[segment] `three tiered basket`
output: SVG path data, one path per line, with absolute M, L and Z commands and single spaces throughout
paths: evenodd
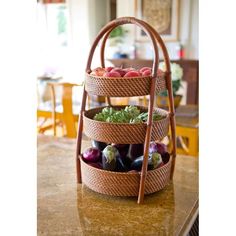
M 120 17 L 105 25 L 95 39 L 90 51 L 87 63 L 85 84 L 83 94 L 79 123 L 77 142 L 76 158 L 77 168 L 77 179 L 78 183 L 82 182 L 91 189 L 97 192 L 114 196 L 138 196 L 138 203 L 143 203 L 144 195 L 156 192 L 164 188 L 173 177 L 175 163 L 176 151 L 175 120 L 172 88 L 169 56 L 164 43 L 160 36 L 153 27 L 141 20 L 133 17 Z M 153 45 L 154 55 L 152 71 L 152 76 L 127 78 L 128 77 L 113 78 L 90 75 L 91 69 L 91 64 L 95 49 L 102 38 L 101 51 L 101 67 L 105 67 L 104 60 L 104 54 L 106 41 L 111 31 L 116 27 L 124 24 L 134 24 L 140 27 L 147 34 Z M 136 173 L 130 172 L 116 172 L 99 169 L 85 163 L 81 157 L 81 153 L 82 131 L 91 139 L 107 143 L 126 144 L 135 144 L 144 143 L 144 159 L 141 171 Z M 148 111 L 148 118 L 147 123 L 130 124 L 128 123 L 110 123 L 93 120 L 94 115 L 102 110 L 103 106 L 85 111 L 87 94 L 101 96 L 106 96 L 109 106 L 113 106 L 110 102 L 110 97 L 121 97 L 144 96 L 149 95 L 149 107 L 138 107 L 142 111 Z M 172 149 L 170 153 L 170 157 L 167 163 L 161 167 L 153 170 L 147 171 L 149 145 L 151 141 L 161 140 L 168 135 L 169 127 L 171 132 Z M 158 108 L 154 108 L 154 102 L 155 94 L 165 90 L 166 88 L 168 92 L 169 104 L 169 112 Z M 162 50 L 166 67 L 166 71 L 157 75 L 159 60 L 158 48 Z M 158 121 L 152 121 L 153 111 L 166 117 Z M 118 109 L 123 107 L 114 107 Z

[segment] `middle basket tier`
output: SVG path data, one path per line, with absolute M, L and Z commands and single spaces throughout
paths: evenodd
M 96 114 L 102 111 L 103 107 L 98 107 L 100 108 L 95 108 L 85 111 L 83 116 L 84 124 L 84 131 L 85 135 L 94 140 L 107 143 L 128 144 L 136 144 L 145 142 L 146 131 L 147 125 L 146 123 L 113 123 L 97 121 L 93 119 Z M 157 121 L 153 121 L 152 131 L 151 136 L 151 141 L 161 140 L 168 135 L 170 118 L 169 120 L 169 112 L 159 108 L 154 108 L 153 111 L 157 114 L 162 116 L 163 118 Z M 148 107 L 137 106 L 141 112 L 148 112 Z M 114 106 L 115 109 L 120 109 L 125 108 L 125 106 Z
M 140 77 L 108 77 L 96 76 L 86 73 L 85 86 L 85 90 L 90 94 L 99 96 L 118 97 L 124 97 L 143 96 L 151 94 L 150 93 L 152 76 Z M 166 90 L 166 74 L 163 72 L 159 72 L 156 83 L 156 93 Z

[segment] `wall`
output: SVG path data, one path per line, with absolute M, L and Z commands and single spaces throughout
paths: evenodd
M 88 0 L 89 14 L 89 25 L 90 41 L 91 45 L 94 40 L 96 36 L 99 32 L 103 26 L 104 26 L 108 23 L 109 19 L 108 14 L 108 6 L 109 0 Z
M 180 12 L 179 35 L 179 41 L 172 43 L 166 43 L 167 48 L 170 53 L 170 57 L 175 60 L 175 50 L 179 43 L 183 45 L 185 49 L 185 58 L 194 59 L 198 59 L 198 0 L 180 0 Z M 135 16 L 135 0 L 128 0 L 130 1 L 122 0 L 117 0 L 117 17 L 126 16 Z M 140 52 L 139 57 L 146 58 L 150 59 L 153 55 L 145 49 L 150 49 L 150 45 L 140 45 Z M 133 44 L 135 35 L 134 27 L 130 26 L 126 26 L 130 30 L 129 33 L 127 43 L 129 44 Z
M 189 51 L 188 52 L 189 54 L 187 55 L 191 58 L 195 58 L 198 59 L 198 46 L 199 40 L 198 35 L 199 27 L 198 23 L 199 15 L 199 2 L 198 0 L 194 0 L 192 3 L 191 8 L 191 19 L 190 36 L 190 41 L 188 47 Z
M 87 60 L 89 50 L 94 39 L 101 28 L 103 26 L 108 22 L 109 15 L 108 2 L 110 0 L 68 0 L 67 2 L 70 16 L 71 38 L 69 45 L 68 60 L 68 68 L 66 76 L 65 76 L 67 80 L 80 81 L 84 81 L 84 72 Z M 184 45 L 185 49 L 185 58 L 198 59 L 198 0 L 180 0 L 180 25 L 179 34 L 180 38 L 179 42 Z M 126 16 L 135 16 L 135 0 L 117 0 L 117 17 Z M 132 25 L 125 25 L 125 28 L 129 31 L 125 41 L 126 49 L 128 50 L 133 46 L 135 38 L 135 27 Z M 151 58 L 152 56 L 150 45 L 142 44 L 139 49 L 141 58 Z M 175 49 L 178 44 L 178 42 L 174 43 L 167 43 L 167 47 L 170 54 L 171 59 L 175 59 Z M 93 61 L 92 67 L 100 65 L 97 51 Z
M 69 11 L 70 23 L 70 29 L 71 27 L 70 34 L 68 64 L 66 75 L 64 75 L 66 81 L 79 82 L 84 80 L 84 73 L 86 64 L 87 56 L 90 46 L 89 18 L 89 1 L 85 0 L 68 0 L 67 2 Z

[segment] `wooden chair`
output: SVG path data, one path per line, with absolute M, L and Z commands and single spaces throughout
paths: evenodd
M 176 111 L 176 126 L 177 148 L 177 154 L 181 154 L 188 155 L 196 157 L 198 157 L 199 151 L 198 137 L 199 129 L 198 110 L 198 106 L 194 105 L 187 105 L 183 106 L 179 106 Z
M 197 157 L 199 153 L 198 134 L 199 131 L 198 126 L 198 106 L 196 105 L 180 105 L 176 110 L 176 126 L 177 148 L 177 154 L 181 154 L 193 156 Z M 148 105 L 148 101 L 147 97 L 145 97 L 141 100 L 140 105 L 146 106 Z M 170 149 L 172 148 L 171 146 Z
M 111 104 L 114 106 L 119 106 L 128 105 L 129 103 L 129 97 L 124 97 L 120 98 L 122 97 L 117 98 L 114 97 L 110 98 Z
M 38 126 L 38 132 L 43 134 L 46 130 L 53 129 L 53 135 L 57 137 L 57 130 L 58 126 L 62 128 L 63 137 L 64 136 L 71 138 L 75 138 L 77 134 L 77 124 L 79 116 L 80 103 L 73 103 L 72 94 L 73 88 L 76 86 L 82 86 L 82 84 L 64 83 L 47 83 L 51 91 L 51 101 L 45 102 L 39 105 L 37 111 L 37 119 L 41 118 L 44 120 Z M 58 87 L 62 87 L 62 92 L 61 101 L 57 101 L 56 96 L 55 89 Z M 48 125 L 44 125 L 48 119 L 52 120 Z

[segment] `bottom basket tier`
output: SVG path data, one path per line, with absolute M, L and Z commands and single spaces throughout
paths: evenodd
M 133 172 L 118 172 L 108 171 L 96 168 L 89 165 L 83 161 L 81 157 L 79 157 L 81 161 L 81 170 L 82 182 L 88 187 L 94 191 L 104 194 L 115 196 L 138 196 L 140 180 L 140 172 L 135 173 Z M 148 171 L 145 184 L 145 190 L 144 194 L 150 194 L 161 190 L 169 183 L 171 170 L 171 165 L 172 157 L 170 157 L 167 163 L 161 167 L 153 170 Z

